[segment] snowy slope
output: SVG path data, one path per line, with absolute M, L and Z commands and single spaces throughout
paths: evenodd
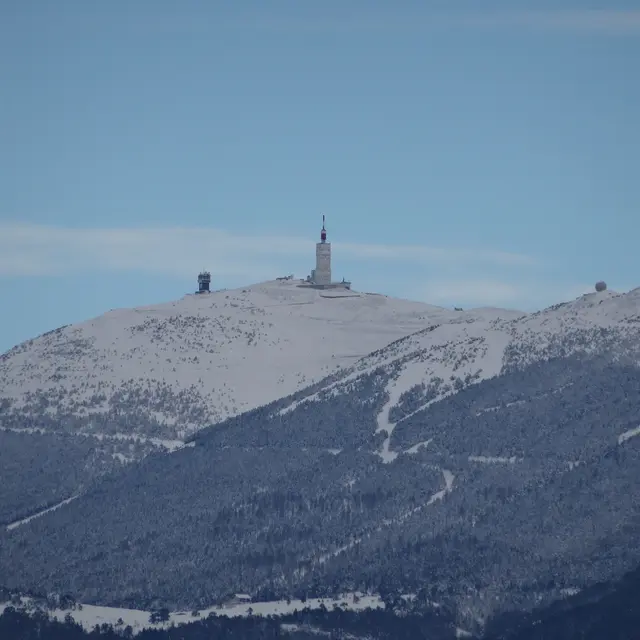
M 0 357 L 0 427 L 18 429 L 34 426 L 119 436 L 141 435 L 180 439 L 204 426 L 285 397 L 340 370 L 348 379 L 391 361 L 397 373 L 390 384 L 387 414 L 400 400 L 402 394 L 421 384 L 440 384 L 438 396 L 459 390 L 463 384 L 497 375 L 508 362 L 525 364 L 547 355 L 560 340 L 566 348 L 566 337 L 600 329 L 632 333 L 640 320 L 638 289 L 623 295 L 608 291 L 590 294 L 533 314 L 489 308 L 460 312 L 379 295 L 340 290 L 321 291 L 301 286 L 297 280 L 267 282 L 236 290 L 186 296 L 175 302 L 133 309 L 115 310 L 83 323 L 60 328 L 17 346 Z M 379 427 L 390 433 L 394 426 L 387 415 L 380 415 Z
M 566 357 L 574 353 L 593 353 L 604 350 L 614 351 L 621 357 L 627 354 L 635 363 L 640 349 L 640 287 L 623 295 L 608 291 L 587 294 L 567 303 L 562 303 L 532 314 L 523 314 L 497 309 L 474 310 L 454 316 L 442 314 L 439 318 L 434 317 L 430 326 L 361 359 L 344 371 L 344 376 L 328 387 L 282 409 L 284 415 L 304 403 L 321 400 L 329 389 L 333 393 L 348 392 L 350 386 L 362 376 L 382 369 L 390 376 L 385 389 L 388 399 L 377 417 L 377 431 L 388 433 L 379 453 L 385 462 L 392 462 L 399 453 L 390 450 L 391 437 L 397 421 L 406 419 L 435 402 L 472 384 L 498 375 L 510 367 L 522 367 L 540 360 L 555 357 Z
M 179 438 L 206 425 L 288 395 L 387 344 L 435 322 L 447 321 L 456 314 L 438 307 L 375 295 L 342 290 L 320 291 L 299 286 L 297 281 L 271 281 L 237 290 L 215 292 L 209 295 L 187 295 L 178 301 L 141 308 L 115 310 L 83 323 L 60 328 L 17 346 L 0 358 L 0 425 L 21 428 L 29 418 L 55 417 L 68 430 L 123 432 Z
M 64 504 L 5 532 L 0 554 L 8 587 L 73 588 L 89 602 L 120 605 L 129 588 L 141 604 L 158 595 L 180 607 L 209 606 L 214 599 L 234 589 L 263 600 L 306 593 L 307 588 L 374 591 L 388 578 L 410 593 L 428 584 L 465 599 L 470 583 L 496 590 L 518 607 L 553 576 L 559 588 L 581 588 L 593 580 L 614 576 L 636 560 L 637 491 L 640 454 L 637 405 L 640 394 L 640 288 L 623 295 L 608 292 L 584 296 L 530 315 L 491 309 L 451 312 L 438 309 L 411 316 L 420 329 L 362 356 L 319 384 L 201 432 L 185 447 L 168 456 L 151 456 L 96 485 Z M 336 303 L 380 301 L 379 317 L 393 313 L 396 302 L 365 295 Z M 326 335 L 347 336 L 344 317 Z M 326 299 L 305 306 L 318 318 Z M 295 322 L 310 322 L 311 312 Z
M 145 629 L 163 629 L 190 623 L 207 617 L 211 614 L 218 616 L 234 617 L 261 616 L 280 616 L 307 609 L 311 610 L 319 609 L 323 606 L 331 610 L 335 605 L 346 611 L 359 611 L 384 608 L 384 603 L 379 596 L 360 593 L 346 593 L 330 598 L 311 598 L 304 601 L 294 599 L 265 602 L 252 602 L 214 606 L 197 612 L 197 617 L 186 611 L 175 611 L 170 613 L 169 621 L 150 623 L 151 611 L 99 606 L 87 604 L 74 605 L 71 609 L 49 609 L 28 597 L 20 597 L 18 603 L 0 603 L 0 616 L 9 605 L 31 613 L 39 612 L 62 622 L 68 614 L 89 633 L 97 625 L 107 624 L 123 630 L 129 626 L 135 635 Z

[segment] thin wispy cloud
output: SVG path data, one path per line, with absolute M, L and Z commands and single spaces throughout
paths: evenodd
M 340 32 L 344 33 L 406 31 L 418 31 L 434 29 L 454 29 L 464 28 L 481 29 L 563 31 L 579 33 L 618 35 L 640 35 L 640 9 L 593 9 L 497 10 L 486 8 L 471 11 L 465 10 L 432 10 L 408 11 L 398 8 L 383 10 L 346 10 L 337 16 L 322 12 L 313 18 L 291 14 L 285 16 L 263 13 L 249 14 L 228 21 L 228 27 L 249 28 L 271 31 L 322 32 Z
M 280 275 L 282 270 L 303 275 L 313 267 L 315 240 L 290 236 L 270 236 L 232 233 L 221 229 L 201 228 L 117 228 L 89 229 L 54 227 L 38 225 L 0 224 L 0 276 L 21 276 L 62 275 L 81 270 L 150 272 L 183 277 L 205 267 L 222 276 L 268 279 Z M 481 249 L 445 248 L 416 245 L 368 244 L 334 242 L 333 247 L 336 258 L 341 261 L 377 261 L 413 264 L 527 267 L 535 265 L 533 258 L 522 254 Z
M 434 281 L 426 284 L 420 294 L 421 298 L 447 305 L 460 304 L 462 300 L 468 305 L 502 306 L 521 299 L 524 287 L 512 283 L 483 279 L 461 279 L 459 280 L 444 280 Z
M 532 10 L 526 11 L 520 10 L 479 13 L 462 16 L 462 23 L 471 26 L 494 28 L 507 28 L 514 29 L 523 28 L 543 30 L 553 30 L 621 35 L 630 34 L 640 35 L 640 10 L 592 9 L 584 9 L 564 10 Z
M 413 263 L 480 263 L 504 266 L 531 266 L 536 262 L 532 257 L 522 254 L 500 251 L 477 249 L 465 249 L 446 247 L 433 247 L 414 245 L 396 245 L 335 243 L 336 248 L 352 258 L 361 259 L 382 259 Z
M 294 236 L 241 234 L 219 229 L 195 227 L 111 228 L 95 229 L 0 223 L 0 277 L 61 277 L 88 273 L 147 274 L 192 279 L 199 270 L 207 268 L 220 280 L 240 284 L 249 284 L 292 273 L 301 277 L 309 273 L 315 261 L 315 239 Z M 415 245 L 345 243 L 333 242 L 334 261 L 356 271 L 358 262 L 361 266 L 356 289 L 386 291 L 393 295 L 449 307 L 493 306 L 532 311 L 562 301 L 567 301 L 593 290 L 593 284 L 564 282 L 553 277 L 545 265 L 526 255 L 496 250 L 434 247 Z M 384 273 L 394 264 L 405 269 L 407 276 L 399 279 Z

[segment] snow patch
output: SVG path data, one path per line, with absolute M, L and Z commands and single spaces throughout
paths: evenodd
M 58 610 L 46 611 L 51 618 L 63 621 L 67 613 L 87 631 L 91 631 L 96 625 L 108 624 L 123 630 L 129 625 L 136 634 L 146 628 L 165 629 L 173 625 L 187 624 L 205 618 L 210 614 L 218 616 L 235 617 L 283 615 L 306 609 L 319 609 L 323 606 L 330 610 L 336 605 L 344 610 L 361 611 L 368 609 L 380 609 L 386 606 L 379 596 L 356 592 L 338 595 L 334 598 L 321 598 L 309 599 L 304 602 L 297 599 L 266 602 L 249 602 L 229 605 L 215 606 L 199 611 L 199 616 L 193 617 L 191 612 L 181 611 L 171 612 L 167 622 L 149 623 L 150 611 L 83 604 L 71 610 Z M 34 604 L 31 598 L 22 597 L 22 605 L 28 609 Z M 0 604 L 0 616 L 8 606 L 14 606 L 9 603 Z
M 414 455 L 418 453 L 421 448 L 427 448 L 429 444 L 433 441 L 433 438 L 416 444 L 409 448 L 404 451 L 405 454 Z
M 633 429 L 624 432 L 618 436 L 618 444 L 620 445 L 630 439 L 640 435 L 640 426 Z
M 442 468 L 442 472 L 444 477 L 445 487 L 441 490 L 432 495 L 426 505 L 431 505 L 438 501 L 443 500 L 446 495 L 452 491 L 455 477 L 451 471 Z
M 78 498 L 80 494 L 77 494 L 58 503 L 57 504 L 39 512 L 28 517 L 14 522 L 6 526 L 6 530 L 10 531 L 14 529 L 46 514 L 56 510 Z
M 387 435 L 378 454 L 385 464 L 392 463 L 399 455 L 395 452 L 390 451 L 390 444 L 391 436 L 396 425 L 390 422 L 389 417 L 389 413 L 391 409 L 397 402 L 401 393 L 396 388 L 377 416 L 377 424 L 376 433 L 386 431 Z
M 78 431 L 70 434 L 79 437 L 88 437 L 93 438 L 101 442 L 106 441 L 127 441 L 135 443 L 150 444 L 157 448 L 165 449 L 170 452 L 173 452 L 184 447 L 185 443 L 181 440 L 156 438 L 133 434 L 119 433 L 107 434 L 98 432 L 84 431 Z M 71 435 L 67 432 L 51 431 L 41 428 L 13 428 L 0 426 L 0 431 L 19 433 L 23 433 L 33 435 L 43 435 L 48 434 L 66 436 Z
M 475 462 L 489 464 L 515 464 L 519 459 L 515 456 L 510 457 L 480 456 L 469 456 L 468 459 L 469 462 Z

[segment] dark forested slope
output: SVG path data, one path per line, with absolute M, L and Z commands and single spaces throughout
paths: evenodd
M 486 640 L 638 640 L 640 636 L 640 567 L 623 576 L 621 580 L 608 583 L 599 583 L 588 588 L 577 595 L 558 601 L 544 608 L 537 608 L 529 613 L 511 613 L 500 615 L 490 621 L 486 630 Z
M 399 457 L 385 465 L 377 454 L 381 434 L 375 434 L 376 417 L 386 399 L 385 387 L 395 370 L 382 368 L 282 414 L 283 402 L 239 417 L 198 435 L 190 447 L 169 455 L 153 455 L 116 476 L 108 476 L 68 506 L 0 537 L 0 562 L 8 585 L 70 591 L 80 600 L 145 607 L 162 601 L 170 606 L 208 605 L 231 591 L 245 590 L 263 599 L 283 595 L 324 594 L 354 589 L 425 593 L 435 601 L 460 603 L 478 621 L 493 610 L 532 605 L 539 597 L 554 598 L 564 590 L 615 577 L 639 562 L 640 504 L 635 490 L 640 479 L 640 438 L 632 437 L 640 401 L 640 370 L 616 358 L 575 356 L 539 362 L 482 382 L 433 403 L 396 425 L 391 441 Z M 430 444 L 409 453 L 414 445 L 425 440 Z

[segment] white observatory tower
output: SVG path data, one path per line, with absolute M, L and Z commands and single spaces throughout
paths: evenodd
M 316 267 L 314 271 L 313 278 L 315 285 L 331 285 L 331 244 L 326 241 L 327 237 L 325 226 L 325 217 L 323 214 L 323 224 L 321 232 L 321 241 L 316 244 Z

